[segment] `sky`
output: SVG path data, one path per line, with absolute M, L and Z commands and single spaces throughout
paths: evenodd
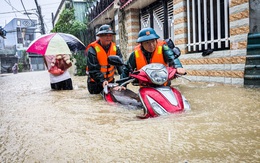
M 0 26 L 4 27 L 7 24 L 14 18 L 25 18 L 29 19 L 26 15 L 22 14 L 25 12 L 24 7 L 28 13 L 36 13 L 36 7 L 35 0 L 0 0 L 0 4 L 1 8 L 0 13 Z M 61 2 L 61 0 L 37 0 L 38 4 L 41 8 L 43 19 L 45 26 L 46 33 L 49 33 L 52 28 L 52 13 L 55 15 L 58 8 Z M 38 18 L 35 14 L 31 14 L 30 16 L 29 14 L 30 19 L 33 19 L 38 20 Z M 40 29 L 40 25 L 38 28 Z

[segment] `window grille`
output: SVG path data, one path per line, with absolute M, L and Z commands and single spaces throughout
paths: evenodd
M 168 26 L 169 38 L 172 38 L 173 40 L 174 36 L 174 30 L 173 26 L 174 24 L 173 9 L 173 1 L 171 0 L 172 1 L 168 1 L 167 7 L 168 9 Z
M 158 4 L 158 2 L 155 3 L 149 6 L 151 7 L 142 9 L 141 14 L 141 28 L 148 27 L 152 27 L 152 23 L 153 24 L 153 28 L 155 29 L 157 34 L 162 38 L 164 38 L 163 35 L 163 28 L 167 28 L 169 33 L 170 33 L 170 38 L 173 32 L 172 24 L 173 26 L 173 2 L 172 0 L 168 0 L 167 4 L 168 14 L 168 27 L 164 27 L 164 12 L 162 4 Z M 150 22 L 150 17 L 154 18 L 153 19 L 153 22 Z M 152 9 L 152 15 L 151 12 L 150 12 Z
M 158 26 L 160 30 L 163 30 L 164 16 L 163 7 L 161 6 L 157 8 L 153 11 L 153 13 L 154 19 Z
M 187 15 L 188 37 L 188 52 L 200 52 L 210 48 L 211 49 L 218 50 L 229 49 L 230 47 L 229 19 L 229 0 L 187 0 Z
M 141 16 L 141 26 L 142 28 L 147 27 L 151 26 L 150 25 L 150 16 L 148 13 Z
M 168 19 L 171 20 L 173 19 L 173 1 L 168 1 L 167 5 L 168 11 Z

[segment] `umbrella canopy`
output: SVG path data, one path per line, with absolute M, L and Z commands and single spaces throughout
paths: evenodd
M 70 34 L 62 33 L 49 33 L 51 34 L 47 34 L 43 35 L 32 42 L 27 49 L 26 52 L 39 54 L 44 55 L 64 54 L 73 54 L 70 52 L 75 52 L 81 50 L 85 50 L 85 45 L 76 37 Z

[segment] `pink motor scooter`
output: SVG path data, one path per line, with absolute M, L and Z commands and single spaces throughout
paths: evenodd
M 143 115 L 137 117 L 141 118 L 158 117 L 156 116 L 164 115 L 190 110 L 190 106 L 189 103 L 183 95 L 175 88 L 166 84 L 167 82 L 172 80 L 181 75 L 176 74 L 176 69 L 172 67 L 167 67 L 162 64 L 158 63 L 152 63 L 145 66 L 138 71 L 134 71 L 126 78 L 118 80 L 114 83 L 109 84 L 107 88 L 104 89 L 104 99 L 111 103 L 118 102 L 125 105 L 132 105 L 141 107 L 144 110 Z M 120 91 L 113 91 L 114 86 L 123 86 L 131 82 L 135 86 L 141 86 L 137 94 L 128 89 Z M 108 60 L 109 63 L 116 66 L 122 66 L 123 64 L 121 60 L 116 56 L 111 56 Z

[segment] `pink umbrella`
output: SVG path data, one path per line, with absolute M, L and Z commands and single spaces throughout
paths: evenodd
M 49 33 L 51 34 L 46 34 L 41 36 L 32 42 L 27 49 L 26 52 L 39 54 L 44 55 L 67 54 L 73 54 L 70 52 L 75 52 L 81 50 L 85 50 L 85 45 L 76 37 L 70 34 L 62 33 Z

